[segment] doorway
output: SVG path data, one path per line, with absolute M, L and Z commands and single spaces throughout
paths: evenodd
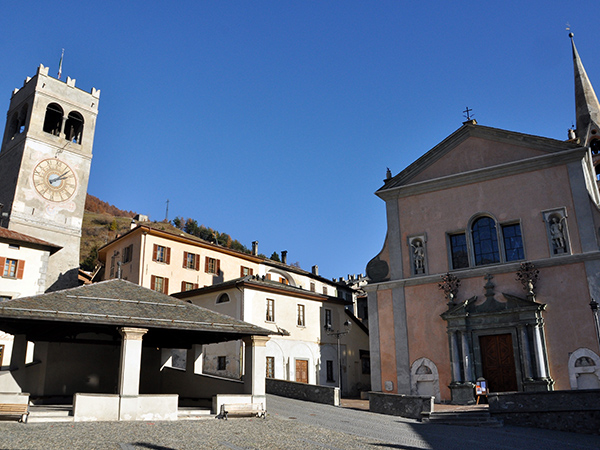
M 501 334 L 499 335 L 488 335 L 479 337 L 481 352 L 481 357 L 483 377 L 487 380 L 490 392 L 503 392 L 518 391 L 515 363 L 512 340 L 512 334 Z
M 295 381 L 304 383 L 308 383 L 308 360 L 304 360 L 296 359 Z

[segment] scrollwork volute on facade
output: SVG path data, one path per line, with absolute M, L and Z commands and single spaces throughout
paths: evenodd
M 533 300 L 535 297 L 535 289 L 539 276 L 539 271 L 532 262 L 526 262 L 520 264 L 520 268 L 517 272 L 517 276 L 516 280 L 522 284 L 525 291 L 528 299 Z
M 455 304 L 455 300 L 457 295 L 460 284 L 460 280 L 453 274 L 448 273 L 441 276 L 442 280 L 438 285 L 440 289 L 444 292 L 444 295 L 449 305 Z

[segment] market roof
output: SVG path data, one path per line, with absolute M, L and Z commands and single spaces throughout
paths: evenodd
M 217 334 L 230 340 L 252 335 L 270 335 L 271 331 L 207 309 L 137 285 L 124 280 L 114 279 L 98 283 L 29 297 L 18 298 L 0 303 L 0 328 L 14 334 L 26 322 L 31 325 L 44 322 L 47 329 L 51 322 L 52 334 L 56 337 L 62 333 L 56 329 L 63 327 L 70 329 L 69 333 L 81 333 L 87 330 L 108 327 L 115 330 L 122 326 L 147 328 L 163 334 L 176 331 L 181 331 L 206 334 L 202 339 L 206 343 L 215 337 L 207 337 L 206 333 Z M 29 327 L 28 333 L 39 334 L 37 329 Z M 56 322 L 61 322 L 58 328 Z

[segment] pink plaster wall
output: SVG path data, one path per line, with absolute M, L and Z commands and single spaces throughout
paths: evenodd
M 578 263 L 565 266 L 540 269 L 540 278 L 537 298 L 539 302 L 547 304 L 546 311 L 543 315 L 545 322 L 545 330 L 550 372 L 555 381 L 555 390 L 570 389 L 568 373 L 568 361 L 570 353 L 581 347 L 586 347 L 596 352 L 599 351 L 591 310 L 589 307 L 590 297 L 584 263 Z
M 408 346 L 411 366 L 419 358 L 426 357 L 436 364 L 439 375 L 440 392 L 442 399 L 450 400 L 450 392 L 448 386 L 451 381 L 451 371 L 448 340 L 446 329 L 446 322 L 439 316 L 447 309 L 443 294 L 436 284 L 405 287 L 407 317 L 408 323 Z
M 383 389 L 385 389 L 385 381 L 393 381 L 395 392 L 397 389 L 396 353 L 395 341 L 394 322 L 392 295 L 392 290 L 382 290 L 377 292 L 379 331 L 380 358 L 381 366 L 381 377 Z
M 433 179 L 444 176 L 492 166 L 542 155 L 547 153 L 542 151 L 524 147 L 497 142 L 475 137 L 470 137 L 450 151 L 429 167 L 410 180 L 411 183 Z

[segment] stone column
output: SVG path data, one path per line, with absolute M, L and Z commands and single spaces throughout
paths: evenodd
M 245 364 L 244 387 L 245 393 L 255 396 L 264 396 L 266 392 L 265 384 L 266 370 L 266 343 L 271 339 L 267 336 L 251 336 L 243 338 L 245 346 Z
M 14 335 L 13 344 L 11 352 L 11 356 L 10 365 L 11 370 L 18 370 L 23 368 L 26 363 L 27 341 L 26 335 L 22 334 L 17 334 L 19 335 Z
M 463 359 L 463 370 L 464 374 L 463 378 L 465 382 L 473 381 L 474 376 L 473 375 L 471 361 L 471 354 L 468 342 L 468 337 L 466 332 L 461 332 L 461 340 Z
M 537 378 L 542 379 L 547 378 L 547 374 L 546 370 L 544 354 L 542 337 L 541 332 L 542 323 L 539 321 L 537 321 L 534 327 L 534 351 L 536 364 L 537 374 Z
M 527 379 L 532 379 L 533 377 L 532 367 L 531 360 L 531 353 L 528 336 L 527 330 L 526 326 L 521 324 L 518 327 L 520 335 L 521 344 L 522 362 L 523 360 L 524 378 Z
M 460 369 L 460 357 L 457 337 L 457 333 L 453 331 L 449 331 L 450 345 L 451 353 L 452 375 L 452 383 L 460 383 L 462 380 Z
M 118 330 L 122 336 L 121 355 L 119 375 L 119 395 L 135 396 L 139 395 L 139 388 L 141 367 L 142 345 L 142 337 L 147 333 L 148 329 L 139 328 L 123 327 Z

